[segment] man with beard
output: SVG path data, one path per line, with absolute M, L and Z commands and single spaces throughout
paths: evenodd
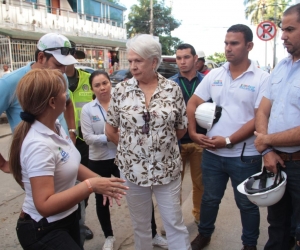
M 297 245 L 295 249 L 300 250 L 300 154 L 300 91 L 299 87 L 300 67 L 300 3 L 289 8 L 284 12 L 282 20 L 282 39 L 286 48 L 290 55 L 277 64 L 270 76 L 268 87 L 259 107 L 256 118 L 256 136 L 255 145 L 257 150 L 262 153 L 265 167 L 270 171 L 276 173 L 278 162 L 287 176 L 286 190 L 281 200 L 268 208 L 268 221 L 270 225 L 268 229 L 269 238 L 264 250 L 274 250 L 289 249 L 291 218 L 293 212 L 293 220 L 296 224 L 296 235 Z

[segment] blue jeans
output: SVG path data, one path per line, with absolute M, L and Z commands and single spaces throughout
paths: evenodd
M 204 193 L 202 199 L 200 214 L 200 223 L 198 226 L 199 233 L 206 237 L 210 237 L 213 233 L 221 199 L 223 198 L 227 183 L 230 177 L 234 193 L 235 200 L 240 212 L 243 229 L 241 238 L 244 245 L 252 246 L 256 246 L 259 233 L 260 216 L 258 207 L 254 204 L 250 202 L 246 196 L 237 191 L 237 186 L 251 175 L 261 171 L 262 161 L 261 155 L 251 156 L 243 156 L 243 163 L 240 157 L 225 157 L 219 156 L 205 150 L 203 151 L 202 166 L 202 175 L 204 187 Z
M 24 219 L 19 218 L 17 224 L 16 230 L 19 241 L 23 249 L 28 250 L 81 250 L 80 245 L 80 239 L 78 217 L 77 210 L 70 215 L 61 220 L 50 223 L 44 218 L 37 222 L 32 219 L 29 215 L 25 215 Z
M 289 249 L 289 245 L 291 222 L 291 218 L 292 214 L 295 221 L 296 221 L 297 231 L 300 229 L 300 161 L 285 161 L 286 168 L 283 168 L 287 175 L 287 179 L 286 190 L 283 197 L 280 201 L 272 206 L 268 207 L 268 215 L 269 229 L 268 227 L 269 238 L 266 244 L 264 249 L 267 250 L 271 249 L 274 250 L 282 250 Z M 299 245 L 294 249 L 300 250 Z

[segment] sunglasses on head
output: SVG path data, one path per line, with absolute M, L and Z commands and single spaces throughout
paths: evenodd
M 150 127 L 149 129 L 150 114 L 149 111 L 145 112 L 144 110 L 143 117 L 142 115 L 144 122 L 145 120 L 145 123 L 142 128 L 142 134 L 148 134 L 149 132 Z
M 73 55 L 75 54 L 75 48 L 65 47 L 56 47 L 54 48 L 50 48 L 43 50 L 43 52 L 50 51 L 59 50 L 60 48 L 61 55 L 62 55 L 66 56 L 70 54 Z

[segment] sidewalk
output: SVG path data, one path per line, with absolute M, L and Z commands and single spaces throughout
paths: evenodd
M 4 123 L 0 124 L 0 138 L 2 138 L 8 136 L 12 134 L 11 129 L 8 123 Z
M 16 222 L 24 199 L 24 193 L 11 176 L 0 171 L 0 181 L 1 185 L 0 192 L 0 249 L 11 250 L 21 250 L 16 234 L 15 229 Z M 221 204 L 216 224 L 215 232 L 213 233 L 211 243 L 204 250 L 239 250 L 242 248 L 241 235 L 242 229 L 240 219 L 240 214 L 234 200 L 231 183 L 229 182 Z M 125 198 L 120 207 L 115 204 L 111 209 L 111 217 L 114 233 L 116 237 L 114 250 L 134 250 L 134 239 L 130 216 Z M 182 207 L 184 222 L 188 229 L 191 242 L 196 236 L 198 231 L 191 212 L 192 208 L 192 195 L 191 190 L 192 186 L 190 176 L 189 167 L 187 167 L 185 177 L 182 186 L 182 198 L 183 202 Z M 94 238 L 85 242 L 85 250 L 101 250 L 105 239 L 96 215 L 94 194 L 89 197 L 89 204 L 86 211 L 86 225 L 90 227 L 94 233 Z M 0 124 L 0 153 L 8 160 L 8 151 L 11 143 L 10 128 L 8 124 Z M 258 241 L 257 249 L 262 250 L 267 240 L 267 208 L 260 208 L 261 215 L 260 234 Z M 162 223 L 156 204 L 155 215 L 159 234 Z M 154 247 L 153 249 L 157 250 L 161 248 Z
M 0 138 L 7 137 L 5 136 L 11 135 L 11 130 L 5 113 L 2 113 L 0 116 Z

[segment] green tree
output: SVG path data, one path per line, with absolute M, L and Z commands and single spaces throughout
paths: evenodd
M 171 36 L 171 31 L 179 27 L 181 23 L 177 20 L 172 17 L 171 12 L 171 8 L 165 6 L 163 1 L 158 2 L 157 0 L 153 0 L 153 35 L 158 36 L 162 45 L 162 53 L 165 55 L 172 55 L 176 52 L 176 48 L 182 41 L 178 38 Z M 126 24 L 128 37 L 132 37 L 136 34 L 142 33 L 145 34 L 149 34 L 150 28 L 150 0 L 138 0 L 139 3 L 132 6 L 131 11 L 128 16 L 128 20 L 129 20 Z
M 273 21 L 277 23 L 280 21 L 282 14 L 287 7 L 291 2 L 291 0 L 244 0 L 244 4 L 246 7 L 245 11 L 245 15 L 246 19 L 250 18 L 252 24 L 256 25 L 262 21 L 268 20 Z
M 108 2 L 114 3 L 115 4 L 119 4 L 119 0 L 105 0 Z
M 210 55 L 206 58 L 213 61 L 217 63 L 218 64 L 224 62 L 228 61 L 227 60 L 225 55 L 226 54 L 222 52 L 220 53 L 216 52 L 212 55 Z

